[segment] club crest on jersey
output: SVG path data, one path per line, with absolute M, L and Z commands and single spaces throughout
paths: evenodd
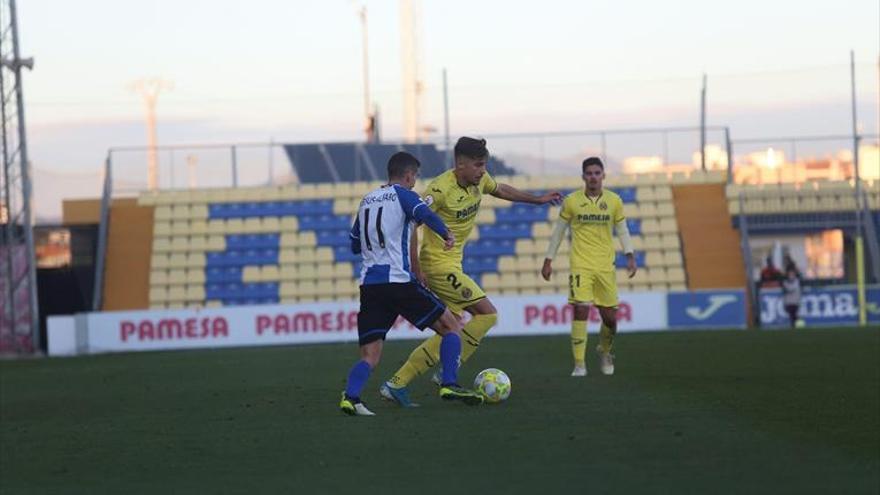
M 429 206 L 433 204 L 434 200 L 433 196 L 431 195 L 427 195 L 423 200 L 425 204 Z
M 605 209 L 606 211 L 608 207 L 606 201 L 605 203 L 604 201 L 599 203 L 599 209 L 604 211 Z
M 463 288 L 461 293 L 462 295 L 466 300 L 471 298 L 473 294 L 471 289 L 467 288 Z

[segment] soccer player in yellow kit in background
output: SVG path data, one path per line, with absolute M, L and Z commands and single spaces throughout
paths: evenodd
M 497 310 L 477 283 L 464 273 L 462 267 L 463 248 L 474 226 L 483 193 L 510 201 L 537 204 L 559 204 L 563 195 L 555 191 L 537 196 L 495 181 L 486 170 L 489 154 L 484 139 L 461 137 L 454 147 L 455 167 L 435 178 L 428 186 L 424 194 L 424 200 L 441 218 L 455 236 L 456 242 L 452 250 L 444 250 L 442 238 L 427 230 L 418 260 L 413 259 L 413 272 L 456 314 L 461 315 L 464 310 L 473 315 L 462 331 L 461 363 L 465 362 L 476 350 L 481 340 L 497 321 Z M 413 407 L 406 388 L 410 381 L 439 362 L 440 339 L 431 337 L 416 348 L 404 364 L 379 390 L 382 397 L 396 402 L 404 407 Z
M 615 263 L 615 248 L 611 227 L 615 227 L 627 258 L 627 269 L 630 279 L 636 274 L 637 268 L 630 237 L 623 211 L 623 202 L 617 194 L 608 190 L 603 190 L 604 165 L 598 157 L 589 157 L 582 162 L 582 175 L 586 188 L 567 195 L 553 230 L 541 273 L 548 282 L 552 273 L 552 260 L 568 227 L 572 229 L 570 258 L 571 272 L 569 279 L 569 303 L 573 305 L 574 313 L 571 329 L 571 341 L 574 365 L 571 376 L 586 376 L 585 355 L 587 344 L 587 324 L 590 302 L 596 306 L 601 316 L 600 342 L 597 348 L 600 358 L 600 367 L 603 374 L 612 376 L 614 369 L 612 347 L 617 328 L 616 314 L 618 303 Z

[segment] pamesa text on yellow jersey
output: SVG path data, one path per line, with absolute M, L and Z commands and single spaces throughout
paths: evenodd
M 599 196 L 594 198 L 588 197 L 583 189 L 566 195 L 559 215 L 562 220 L 569 223 L 572 231 L 570 264 L 572 270 L 602 271 L 603 272 L 614 271 L 615 247 L 612 231 L 614 225 L 625 219 L 623 211 L 623 203 L 618 194 L 604 189 Z
M 475 224 L 483 194 L 491 194 L 497 189 L 497 183 L 488 173 L 484 174 L 478 185 L 470 185 L 466 187 L 459 185 L 452 169 L 430 181 L 423 195 L 423 199 L 435 213 L 437 213 L 455 237 L 455 246 L 449 250 L 444 250 L 444 241 L 435 233 L 426 228 L 421 231 L 425 232 L 420 254 L 420 264 L 424 270 L 429 270 L 444 267 L 460 266 L 462 262 L 463 248 Z

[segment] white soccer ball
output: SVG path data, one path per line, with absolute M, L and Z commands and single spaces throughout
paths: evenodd
M 476 377 L 474 383 L 474 389 L 482 395 L 487 403 L 498 403 L 505 400 L 509 397 L 511 390 L 511 383 L 510 379 L 506 373 L 496 368 L 491 368 L 481 371 Z

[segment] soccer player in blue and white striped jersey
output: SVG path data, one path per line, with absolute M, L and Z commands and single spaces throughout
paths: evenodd
M 379 362 L 385 337 L 398 317 L 402 316 L 419 329 L 431 328 L 441 335 L 440 359 L 443 365 L 443 373 L 440 397 L 446 400 L 460 400 L 470 405 L 482 404 L 482 396 L 457 384 L 457 364 L 461 351 L 460 331 L 462 324 L 439 299 L 419 283 L 411 271 L 410 262 L 411 250 L 410 241 L 412 229 L 422 223 L 442 237 L 448 250 L 455 244 L 455 238 L 440 218 L 411 190 L 415 185 L 420 165 L 419 161 L 409 153 L 397 152 L 388 161 L 388 175 L 389 183 L 367 194 L 361 202 L 351 233 L 352 252 L 362 254 L 363 262 L 360 279 L 360 311 L 358 315 L 358 332 L 361 359 L 351 368 L 340 405 L 342 412 L 351 415 L 374 415 L 360 399 L 360 395 L 372 371 Z

